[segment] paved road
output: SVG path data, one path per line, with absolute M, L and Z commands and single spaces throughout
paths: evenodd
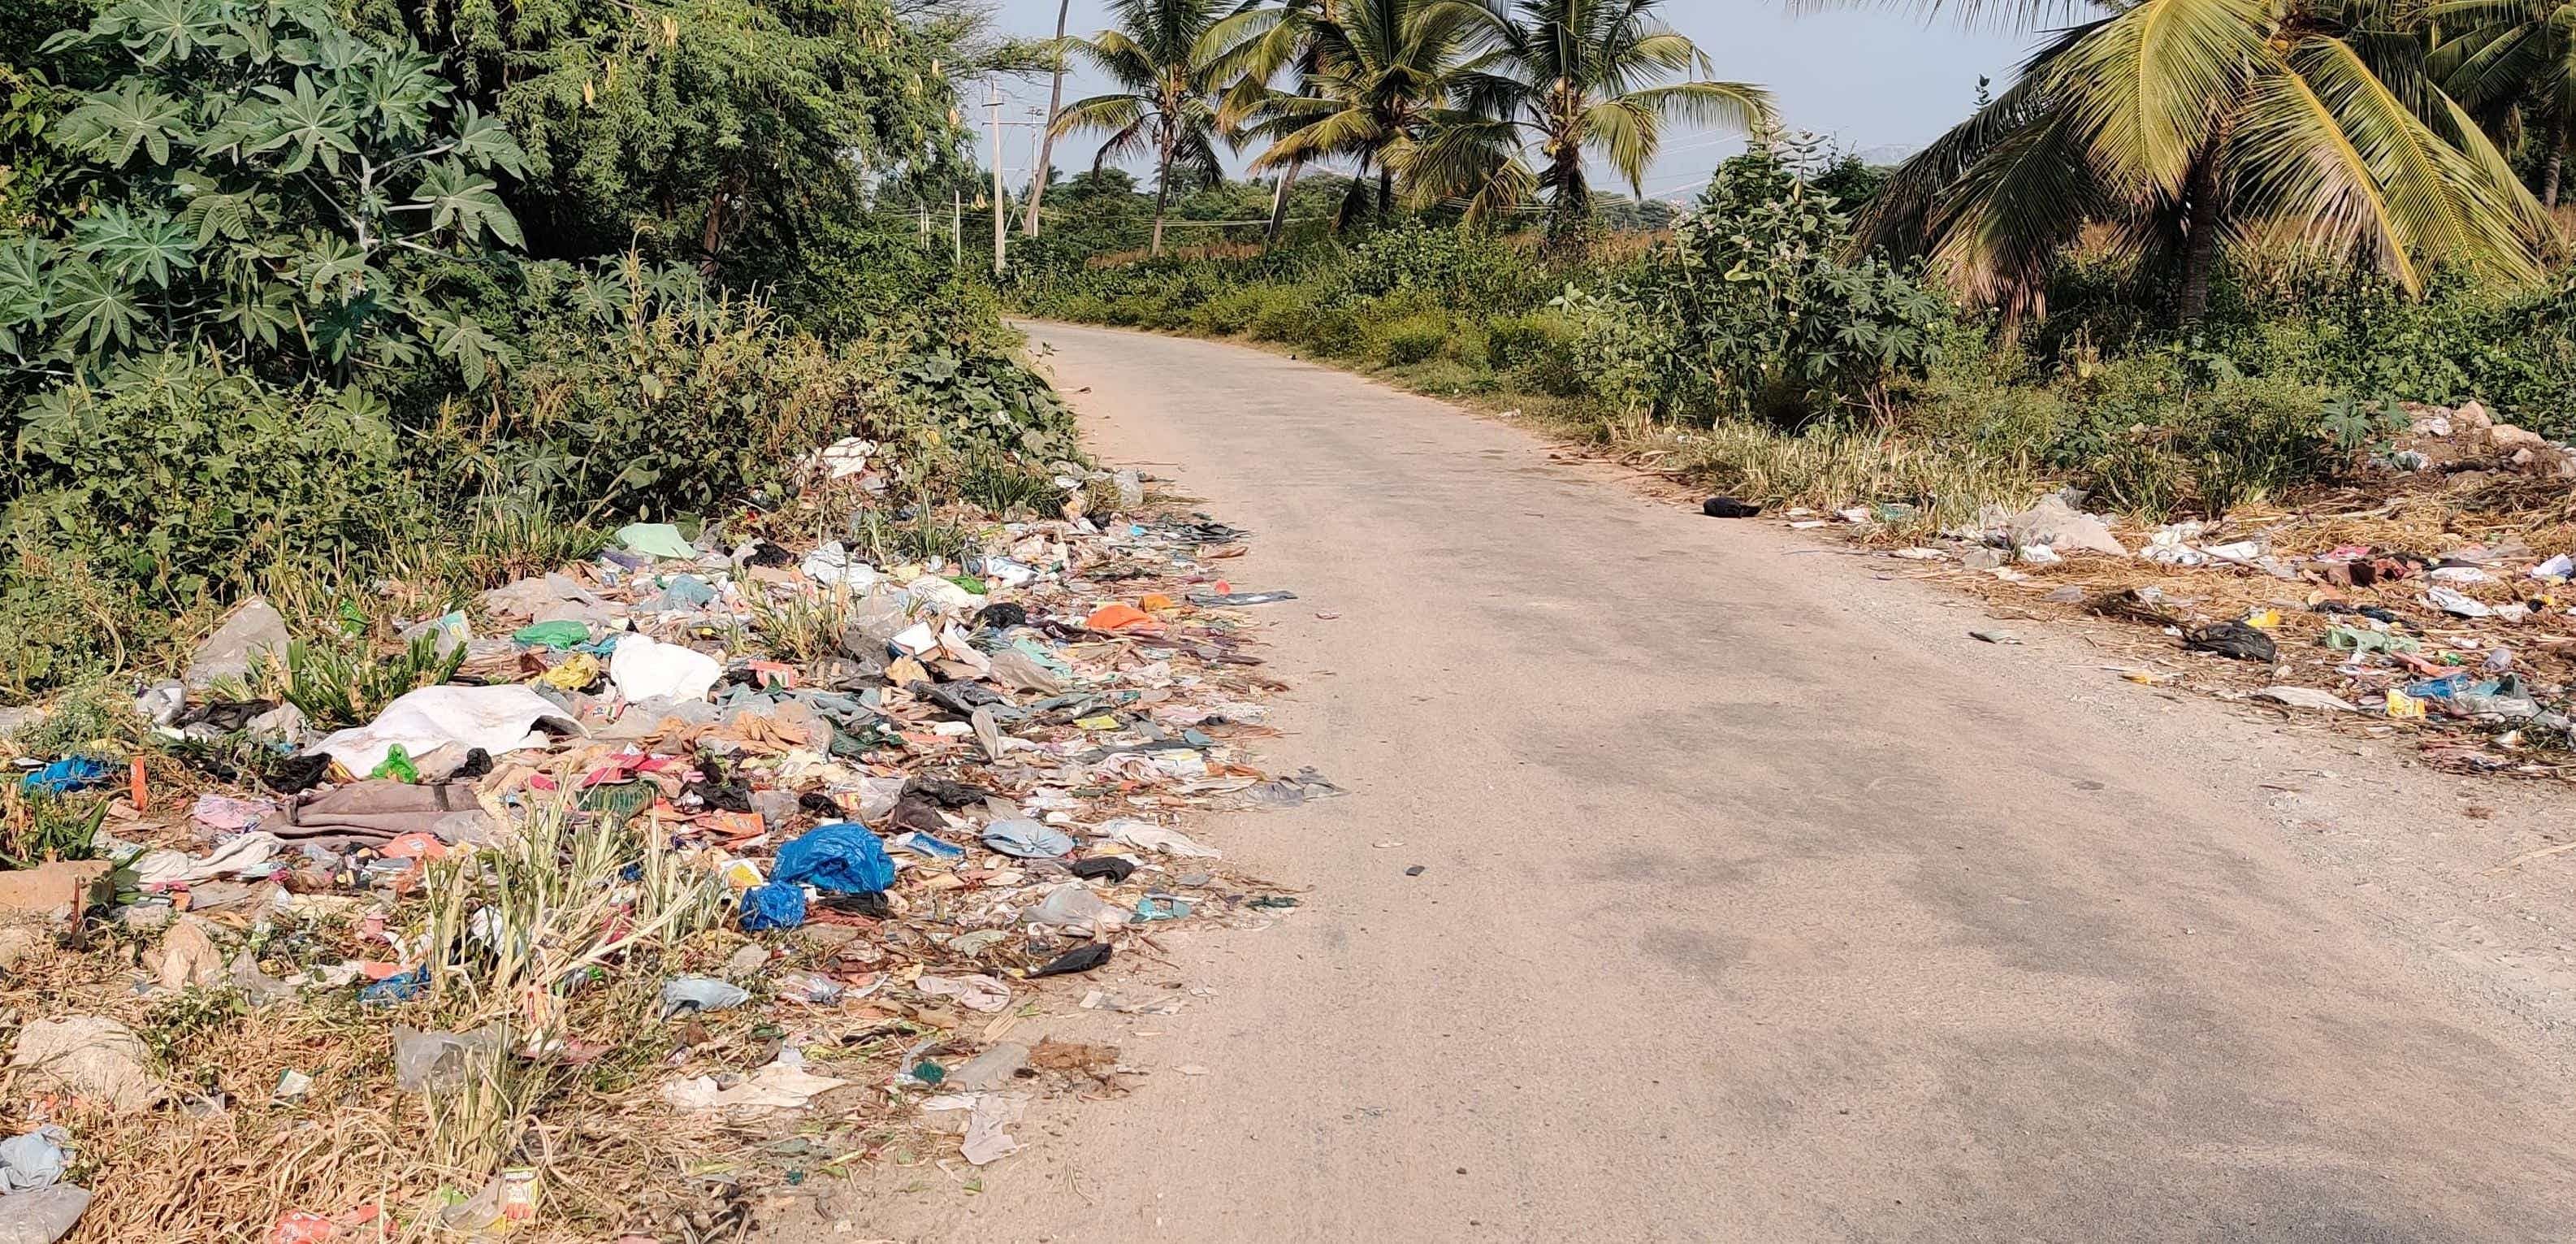
M 1215 344 L 1052 326 L 1038 331 L 1104 454 L 1162 472 L 1258 537 L 1236 583 L 1297 588 L 1307 599 L 1277 611 L 1276 667 L 1296 684 L 1271 760 L 1315 764 L 1358 791 L 1350 798 L 1202 827 L 1266 876 L 1314 888 L 1308 907 L 1271 929 L 1192 937 L 1153 982 L 1214 991 L 1168 1019 L 1067 1018 L 1163 1072 L 1128 1098 L 1053 1111 L 971 1197 L 936 1176 L 846 1200 L 859 1234 L 976 1241 L 2041 1240 L 2565 1241 L 2576 1237 L 2576 1133 L 2569 1112 L 2569 856 L 2490 877 L 2483 868 L 2568 826 L 2562 801 L 2405 768 L 2393 750 L 2284 730 L 2240 710 L 2119 682 L 2078 638 L 1996 648 L 1966 639 L 1981 610 L 1768 525 L 1703 519 L 1505 425 L 1276 356 Z

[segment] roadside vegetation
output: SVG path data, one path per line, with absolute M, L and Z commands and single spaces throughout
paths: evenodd
M 852 435 L 883 445 L 890 504 L 937 506 L 970 472 L 1026 474 L 1073 450 L 1060 406 L 1018 362 L 989 288 L 956 278 L 945 241 L 918 235 L 914 208 L 933 184 L 944 203 L 970 137 L 954 120 L 958 75 L 1009 66 L 1019 54 L 952 9 L 864 1 L 828 9 L 760 0 L 669 9 L 585 0 L 535 10 L 212 0 L 0 0 L 0 448 L 0 702 L 35 696 L 106 670 L 162 667 L 237 599 L 266 592 L 304 632 L 381 631 L 378 615 L 428 613 L 585 548 L 631 517 L 699 523 L 772 502 L 814 449 Z
M 1028 315 L 1260 341 L 1544 421 L 1722 492 L 1818 508 L 1888 502 L 1919 526 L 1948 524 L 2070 484 L 2140 521 L 2223 513 L 2373 470 L 2371 451 L 2404 425 L 2397 403 L 2483 401 L 2503 420 L 2557 438 L 2576 434 L 2576 279 L 2551 212 L 2566 135 L 2545 24 L 2489 5 L 2249 7 L 2217 0 L 2146 0 L 2054 32 L 2020 76 L 1901 167 L 1871 168 L 1784 128 L 1758 85 L 1720 80 L 1706 55 L 1657 22 L 1655 4 L 1382 2 L 1325 11 L 1294 3 L 1207 21 L 1192 48 L 1216 133 L 1241 143 L 1268 185 L 1188 183 L 1163 202 L 1282 203 L 1275 224 L 1187 230 L 1191 244 L 1156 258 L 1138 247 L 1154 202 L 1090 176 L 1047 198 L 1064 223 L 1022 247 L 1005 295 Z M 1585 183 L 1544 158 L 1583 143 L 1632 192 L 1668 121 L 1680 114 L 1741 125 L 1752 140 L 1672 219 Z M 1631 58 L 1599 94 L 1544 57 L 1577 45 Z M 1532 112 L 1531 82 L 1566 83 L 1558 113 Z M 1417 62 L 1380 73 L 1380 30 Z M 2191 29 L 2186 48 L 2147 37 L 2159 20 Z M 1163 12 L 1163 0 L 1137 0 L 1122 21 Z

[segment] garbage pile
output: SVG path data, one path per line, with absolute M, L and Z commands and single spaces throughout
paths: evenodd
M 2443 767 L 2539 775 L 2566 774 L 2576 741 L 2576 589 L 2576 524 L 2564 481 L 2576 478 L 2576 451 L 2502 423 L 2473 402 L 2458 408 L 2411 407 L 2411 425 L 2374 454 L 2379 476 L 2366 487 L 2301 497 L 2284 509 L 2137 529 L 2085 510 L 2082 492 L 2068 489 L 2017 512 L 1990 506 L 1974 523 L 1884 553 L 1972 583 L 2034 616 L 2111 618 L 2146 624 L 2166 635 L 2167 656 L 2119 669 L 2137 682 L 2191 684 L 2223 696 L 2338 717 L 2366 730 L 2423 729 L 2426 754 Z M 1792 526 L 1835 527 L 1883 544 L 1909 507 L 1877 505 L 1823 515 L 1792 511 Z
M 653 1133 L 813 1137 L 732 1168 L 716 1200 L 921 1143 L 912 1128 L 979 1166 L 1013 1152 L 1012 1127 L 1033 1094 L 1116 1087 L 1126 1069 L 1113 1048 L 1005 1039 L 1054 1008 L 1125 1005 L 1101 977 L 1175 925 L 1266 923 L 1297 900 L 1228 872 L 1219 849 L 1177 823 L 1194 809 L 1287 806 L 1339 792 L 1313 771 L 1275 777 L 1250 763 L 1246 744 L 1269 735 L 1252 609 L 1293 594 L 1238 590 L 1219 570 L 1247 535 L 1199 515 L 1143 509 L 1131 476 L 1126 516 L 986 524 L 964 552 L 897 565 L 829 539 L 806 548 L 638 522 L 594 559 L 488 591 L 470 608 L 414 621 L 390 662 L 439 674 L 353 721 L 319 721 L 280 686 L 311 677 L 276 610 L 253 600 L 206 642 L 182 678 L 146 688 L 135 702 L 162 754 L 22 757 L 18 797 L 92 805 L 87 859 L 0 874 L 1 947 L 21 1013 L 6 1099 L 35 1130 L 0 1144 L 0 1233 L 40 1219 L 50 1240 L 81 1218 L 87 1195 L 57 1181 L 88 1125 L 248 1114 L 328 1124 L 335 1099 L 428 1120 L 441 1157 L 407 1173 L 432 1209 L 344 1184 L 279 1188 L 278 1197 L 342 1196 L 225 1230 L 292 1240 L 375 1238 L 379 1218 L 488 1235 L 576 1217 L 549 1197 L 607 1180 L 554 1178 L 565 1147 L 651 1144 Z M 281 1063 L 250 1093 L 185 1082 L 148 1047 L 216 1049 L 228 1022 L 252 1032 L 355 1011 L 381 1044 L 335 1069 Z M 647 1128 L 497 1122 L 489 1145 L 449 1150 L 445 1134 L 470 1087 L 514 1078 L 630 1083 L 615 1108 L 658 1111 Z M 630 1188 L 561 1230 L 713 1238 L 730 1220 L 704 1205 L 612 1223 Z M 152 1220 L 101 1195 L 85 1231 L 129 1232 Z M 132 948 L 83 956 L 55 946 Z

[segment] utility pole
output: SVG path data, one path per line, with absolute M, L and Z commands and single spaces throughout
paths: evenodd
M 1001 110 L 1003 101 L 996 84 L 988 84 L 988 127 L 991 131 L 993 196 L 993 274 L 997 280 L 1003 276 L 1005 267 L 1007 199 L 1004 179 Z
M 1041 124 L 1041 137 L 1035 164 L 1031 201 L 1028 205 L 1023 232 L 1029 236 L 1037 236 L 1040 228 L 1040 204 L 1051 169 L 1051 151 L 1054 134 L 1054 124 L 1060 111 L 1064 66 L 1063 44 L 1070 0 L 1060 0 L 1056 37 L 1053 76 L 1047 113 Z

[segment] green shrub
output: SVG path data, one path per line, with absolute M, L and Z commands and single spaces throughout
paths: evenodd
M 250 376 L 170 354 L 141 358 L 112 370 L 95 384 L 73 383 L 45 393 L 23 410 L 16 440 L 18 497 L 7 505 L 8 527 L 87 554 L 96 569 L 138 583 L 163 607 L 187 608 L 210 593 L 249 587 L 255 570 L 272 564 L 343 565 L 425 517 L 422 501 L 400 469 L 401 447 L 386 404 L 364 391 L 309 384 L 281 389 Z
M 1485 362 L 1496 371 L 1509 374 L 1518 385 L 1551 396 L 1572 396 L 1583 391 L 1583 381 L 1575 362 L 1576 327 L 1562 309 L 1550 307 L 1527 312 L 1489 316 L 1484 329 Z
M 1316 305 L 1308 290 L 1293 285 L 1266 288 L 1249 322 L 1249 331 L 1256 340 L 1292 344 L 1309 342 L 1317 336 L 1318 316 Z
M 1376 329 L 1377 351 L 1387 364 L 1401 366 L 1423 362 L 1440 353 L 1451 333 L 1451 321 L 1445 313 L 1424 310 L 1384 324 Z

